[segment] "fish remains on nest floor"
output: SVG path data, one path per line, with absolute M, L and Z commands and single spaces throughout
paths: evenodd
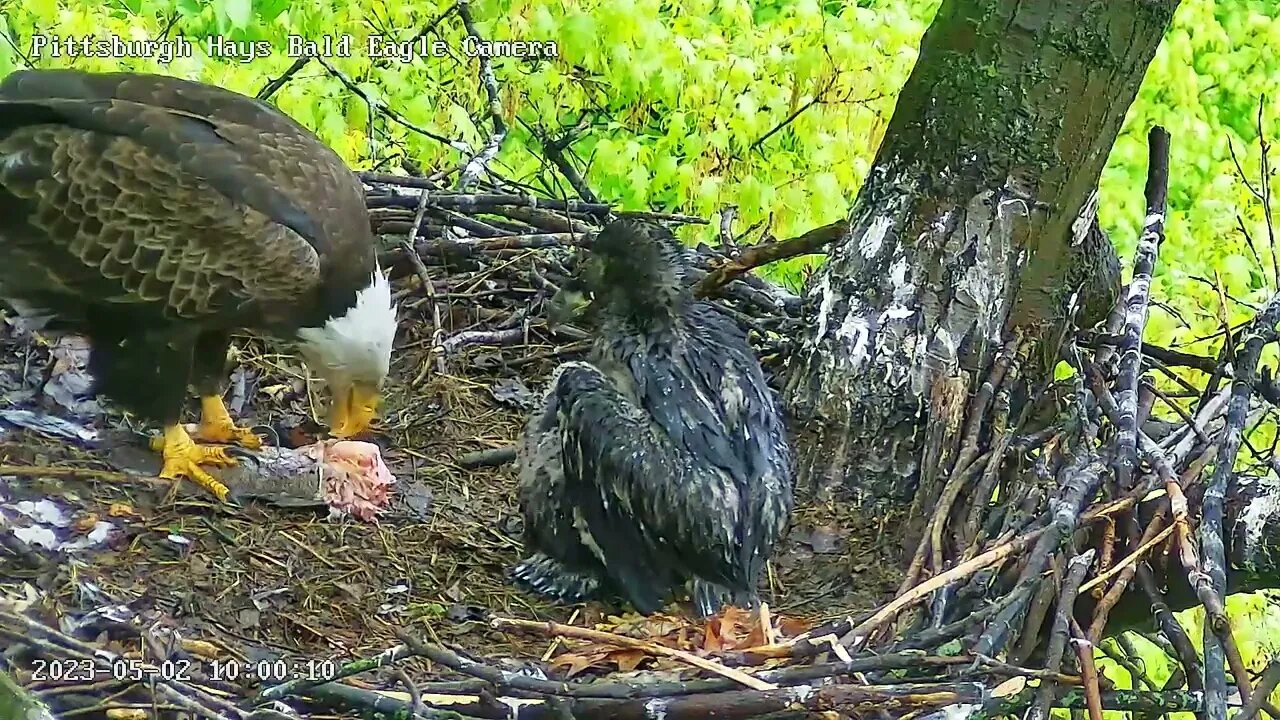
M 552 310 L 565 307 L 575 292 L 588 291 L 597 331 L 589 362 L 569 362 L 556 369 L 541 408 L 530 420 L 519 450 L 520 494 L 528 556 L 511 571 L 517 583 L 566 602 L 618 593 L 647 615 L 657 610 L 688 583 L 699 614 L 715 614 L 727 599 L 740 606 L 753 605 L 764 564 L 785 527 L 793 504 L 791 453 L 777 400 L 767 386 L 759 361 L 738 325 L 707 302 L 695 301 L 686 280 L 685 248 L 664 228 L 654 223 L 621 220 L 608 224 L 597 237 L 582 270 L 552 302 Z

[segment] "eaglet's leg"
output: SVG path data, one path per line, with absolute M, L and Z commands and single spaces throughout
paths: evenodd
M 232 443 L 251 449 L 262 447 L 262 439 L 250 429 L 236 426 L 222 398 L 223 386 L 230 367 L 228 352 L 230 345 L 230 333 L 216 331 L 203 333 L 195 342 L 192 370 L 193 383 L 201 399 L 201 421 L 194 438 L 203 442 L 225 444 Z

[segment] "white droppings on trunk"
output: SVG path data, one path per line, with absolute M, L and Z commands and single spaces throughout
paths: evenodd
M 870 359 L 871 331 L 870 323 L 863 317 L 854 312 L 851 307 L 836 332 L 836 337 L 843 342 L 848 352 L 849 363 L 855 368 L 860 368 Z
M 887 213 L 875 217 L 859 240 L 859 250 L 865 258 L 870 259 L 877 257 L 883 248 L 885 238 L 893 224 L 893 220 Z
M 652 720 L 665 720 L 667 713 L 668 701 L 660 698 L 655 698 L 645 703 L 644 707 L 646 717 Z
M 916 293 L 916 285 L 909 280 L 910 270 L 910 265 L 900 250 L 889 269 L 889 288 L 892 293 L 892 302 L 879 315 L 879 325 L 883 327 L 898 321 L 908 319 L 915 315 Z
M 835 302 L 835 297 L 832 289 L 828 270 L 824 270 L 812 292 L 820 296 L 820 300 L 817 315 L 817 330 L 815 338 L 819 341 L 826 336 L 829 318 Z
M 1240 515 L 1237 522 L 1244 527 L 1244 558 L 1250 562 L 1264 553 L 1270 552 L 1267 545 L 1271 537 L 1266 531 L 1269 523 L 1280 513 L 1280 487 L 1271 477 L 1260 477 L 1252 480 L 1263 488 Z
M 909 265 L 904 257 L 898 257 L 891 266 L 890 271 L 890 279 L 895 289 L 907 284 L 907 278 L 909 271 Z
M 916 290 L 915 284 L 909 281 L 910 266 L 905 257 L 899 256 L 891 266 L 889 275 L 893 296 L 893 302 L 895 306 L 905 306 L 909 303 L 914 301 Z
M 1163 223 L 1165 219 L 1165 215 L 1161 213 L 1148 214 L 1144 221 L 1144 226 L 1148 227 L 1158 222 Z
M 1007 208 L 1011 206 L 1021 206 L 1020 216 L 1025 216 L 1030 214 L 1030 207 L 1024 199 L 1015 197 L 1004 200 L 998 203 L 996 210 L 996 218 L 1000 220 L 1006 219 L 1005 213 Z

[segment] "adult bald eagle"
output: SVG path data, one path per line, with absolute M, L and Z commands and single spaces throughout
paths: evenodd
M 234 464 L 225 447 L 198 446 L 194 440 L 259 447 L 261 438 L 234 424 L 222 400 L 231 331 L 257 329 L 296 341 L 304 360 L 330 387 L 333 433 L 344 437 L 364 431 L 374 417 L 388 368 L 396 322 L 389 284 L 379 268 L 361 185 L 339 157 L 308 130 L 268 104 L 218 87 L 157 75 L 43 70 L 15 72 L 0 83 L 0 297 L 41 326 L 86 334 L 91 343 L 90 367 L 100 392 L 141 418 L 164 426 L 155 447 L 163 453 L 162 478 L 188 477 L 225 499 L 227 490 L 200 466 Z M 201 395 L 201 425 L 193 440 L 179 422 L 189 384 Z
M 540 410 L 529 421 L 519 452 L 519 497 L 524 518 L 527 557 L 511 571 L 518 583 L 563 601 L 578 601 L 605 593 L 623 595 L 642 613 L 655 612 L 687 583 L 701 615 L 714 614 L 727 598 L 740 607 L 754 603 L 760 573 L 787 521 L 793 503 L 791 455 L 779 407 L 765 381 L 760 363 L 739 326 L 709 303 L 694 300 L 686 281 L 685 249 L 663 226 L 625 219 L 610 223 L 598 234 L 584 268 L 552 303 L 565 308 L 576 291 L 590 292 L 596 335 L 588 362 L 565 362 L 554 374 Z

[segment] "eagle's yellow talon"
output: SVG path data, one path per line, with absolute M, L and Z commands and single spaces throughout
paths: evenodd
M 236 426 L 220 396 L 214 395 L 201 398 L 202 413 L 201 422 L 194 438 L 205 443 L 236 444 L 249 449 L 259 449 L 263 443 L 262 438 L 249 429 Z
M 237 427 L 233 424 L 226 424 L 202 422 L 193 436 L 195 440 L 208 443 L 227 444 L 234 444 L 249 449 L 259 449 L 263 443 L 261 437 L 248 428 Z
M 164 464 L 159 476 L 165 479 L 176 480 L 180 478 L 186 478 L 212 493 L 221 501 L 226 501 L 230 490 L 222 483 L 200 467 L 201 465 L 228 466 L 236 464 L 236 459 L 228 454 L 226 448 L 197 445 L 179 423 L 166 428 L 162 438 L 153 439 L 152 446 L 160 445 L 159 449 L 163 454 Z

